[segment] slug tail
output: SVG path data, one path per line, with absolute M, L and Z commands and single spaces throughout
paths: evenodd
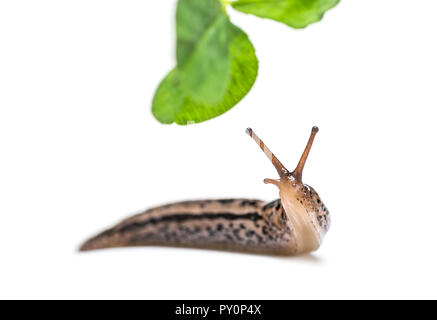
M 88 239 L 79 247 L 78 251 L 83 252 L 100 249 L 120 247 L 124 246 L 120 238 L 114 230 L 114 228 L 109 228 L 111 229 L 106 230 L 95 236 Z

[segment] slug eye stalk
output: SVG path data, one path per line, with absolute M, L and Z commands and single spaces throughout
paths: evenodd
M 307 159 L 313 143 L 314 139 L 316 135 L 319 130 L 318 127 L 314 126 L 311 131 L 311 134 L 308 141 L 303 153 L 300 159 L 296 168 L 291 174 L 297 181 L 302 182 L 302 173 Z
M 251 128 L 246 128 L 246 132 L 257 144 L 269 159 L 272 163 L 281 178 L 285 178 L 285 177 L 289 176 L 290 173 L 286 168 L 264 143 L 256 134 Z
M 318 127 L 314 126 L 311 131 L 311 134 L 301 157 L 294 171 L 290 173 L 286 168 L 264 143 L 256 134 L 251 128 L 247 128 L 246 132 L 257 144 L 270 160 L 277 171 L 281 179 L 289 177 L 290 175 L 294 177 L 297 182 L 302 182 L 302 175 L 304 167 L 313 143 L 315 137 L 318 131 Z M 265 179 L 264 182 L 269 183 L 277 184 L 277 181 L 272 179 Z

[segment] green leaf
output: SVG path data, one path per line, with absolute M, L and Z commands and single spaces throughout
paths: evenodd
M 181 66 L 188 58 L 205 31 L 223 11 L 221 5 L 218 0 L 179 0 L 177 5 L 176 18 L 176 25 L 177 47 L 176 52 L 178 65 Z
M 231 3 L 233 8 L 242 12 L 252 14 L 264 18 L 272 19 L 283 23 L 295 28 L 304 28 L 310 24 L 321 20 L 325 12 L 339 3 L 339 0 L 237 0 Z
M 152 112 L 156 119 L 163 123 L 170 123 L 175 122 L 182 125 L 201 122 L 218 116 L 229 110 L 243 98 L 250 90 L 254 83 L 257 76 L 258 62 L 254 48 L 246 34 L 240 29 L 230 23 L 230 45 L 231 77 L 227 84 L 225 94 L 219 102 L 215 103 L 200 103 L 194 100 L 191 95 L 181 88 L 180 72 L 178 68 L 173 69 L 162 81 L 155 94 L 152 104 Z
M 224 96 L 227 84 L 229 80 L 231 71 L 231 64 L 229 50 L 229 37 L 230 21 L 221 4 L 218 0 L 179 0 L 177 9 L 176 18 L 177 48 L 177 63 L 181 84 L 194 100 L 204 103 L 217 103 Z
M 152 102 L 152 113 L 158 121 L 162 122 L 160 123 L 170 124 L 174 122 L 187 95 L 180 89 L 179 80 L 177 69 L 173 69 L 161 82 L 157 89 Z

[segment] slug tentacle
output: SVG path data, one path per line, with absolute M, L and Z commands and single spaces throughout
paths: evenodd
M 307 159 L 313 143 L 315 136 L 319 130 L 315 125 L 312 129 L 311 134 L 303 153 L 301 157 L 295 170 L 291 173 L 297 181 L 302 182 L 302 173 Z
M 246 128 L 246 132 L 258 145 L 261 149 L 266 155 L 272 163 L 281 178 L 289 175 L 289 171 L 286 168 L 270 150 L 264 143 L 255 133 L 251 128 Z
M 279 186 L 280 180 L 266 178 L 262 181 L 266 184 L 272 184 L 278 186 Z

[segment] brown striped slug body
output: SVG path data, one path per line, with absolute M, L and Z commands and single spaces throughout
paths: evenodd
M 179 202 L 153 208 L 124 220 L 113 227 L 89 239 L 80 247 L 80 251 L 85 251 L 104 248 L 139 246 L 165 246 L 215 249 L 256 253 L 290 255 L 305 253 L 318 249 L 324 236 L 329 229 L 330 219 L 328 211 L 314 189 L 302 183 L 302 172 L 318 128 L 313 127 L 306 147 L 295 170 L 290 173 L 256 134 L 250 128 L 246 131 L 255 141 L 271 161 L 280 176 L 279 180 L 265 179 L 264 182 L 276 185 L 279 189 L 280 199 L 267 203 L 261 200 L 241 199 L 200 200 Z

